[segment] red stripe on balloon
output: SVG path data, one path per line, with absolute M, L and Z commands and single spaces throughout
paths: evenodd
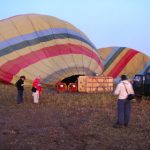
M 127 51 L 127 52 L 120 60 L 116 65 L 113 69 L 112 67 L 112 70 L 106 75 L 109 76 L 113 76 L 111 77 L 116 78 L 119 74 L 124 68 L 133 57 L 138 53 L 140 52 L 133 50 L 131 49 Z
M 11 82 L 12 79 L 14 75 L 15 75 L 21 70 L 24 68 L 28 67 L 30 65 L 47 58 L 52 57 L 63 55 L 72 54 L 80 54 L 85 55 L 93 59 L 99 64 L 100 68 L 103 68 L 103 66 L 98 56 L 92 51 L 85 47 L 71 44 L 67 44 L 63 45 L 57 45 L 49 47 L 46 47 L 36 51 L 32 51 L 32 52 L 25 55 L 19 57 L 13 60 L 7 62 L 0 67 L 0 80 L 5 80 L 3 81 Z

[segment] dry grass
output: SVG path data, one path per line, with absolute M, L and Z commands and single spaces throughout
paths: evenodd
M 132 110 L 131 123 L 128 128 L 114 129 L 112 126 L 116 119 L 116 98 L 111 94 L 84 94 L 75 93 L 73 94 L 69 93 L 59 94 L 54 91 L 50 91 L 49 89 L 44 89 L 43 93 L 40 98 L 40 104 L 32 104 L 32 98 L 30 89 L 28 88 L 25 89 L 25 100 L 24 104 L 18 105 L 16 103 L 16 89 L 12 86 L 0 85 L 0 149 L 25 150 L 96 150 L 150 150 L 150 101 L 143 100 L 132 104 Z

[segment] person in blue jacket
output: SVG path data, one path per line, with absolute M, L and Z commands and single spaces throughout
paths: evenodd
M 24 82 L 26 78 L 25 76 L 20 76 L 20 79 L 16 82 L 17 92 L 17 104 L 23 103 L 23 96 L 24 86 Z

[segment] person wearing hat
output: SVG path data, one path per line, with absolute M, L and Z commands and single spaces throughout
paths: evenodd
M 116 123 L 112 126 L 115 128 L 119 128 L 123 126 L 123 124 L 126 128 L 127 127 L 129 123 L 131 110 L 131 101 L 127 100 L 128 94 L 134 94 L 134 91 L 132 85 L 128 80 L 126 75 L 121 75 L 121 80 L 117 86 L 114 92 L 114 95 L 118 95 L 117 108 L 118 114 L 118 118 L 117 123 Z
M 33 103 L 39 103 L 39 97 L 42 91 L 41 85 L 40 76 L 38 75 L 33 82 L 32 87 L 33 91 L 32 89 Z
M 16 82 L 17 92 L 17 104 L 23 103 L 23 96 L 24 86 L 24 82 L 26 78 L 25 76 L 20 76 L 20 79 Z

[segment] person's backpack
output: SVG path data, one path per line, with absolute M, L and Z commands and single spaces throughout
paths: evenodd
M 127 99 L 128 101 L 129 99 L 129 101 L 134 99 L 135 97 L 135 95 L 133 94 L 128 94 Z
M 31 91 L 34 92 L 36 92 L 37 89 L 34 87 L 32 87 Z
M 127 94 L 128 94 L 127 96 L 127 100 L 131 101 L 132 100 L 136 97 L 135 96 L 134 94 L 129 94 L 127 89 L 124 83 L 123 83 Z

